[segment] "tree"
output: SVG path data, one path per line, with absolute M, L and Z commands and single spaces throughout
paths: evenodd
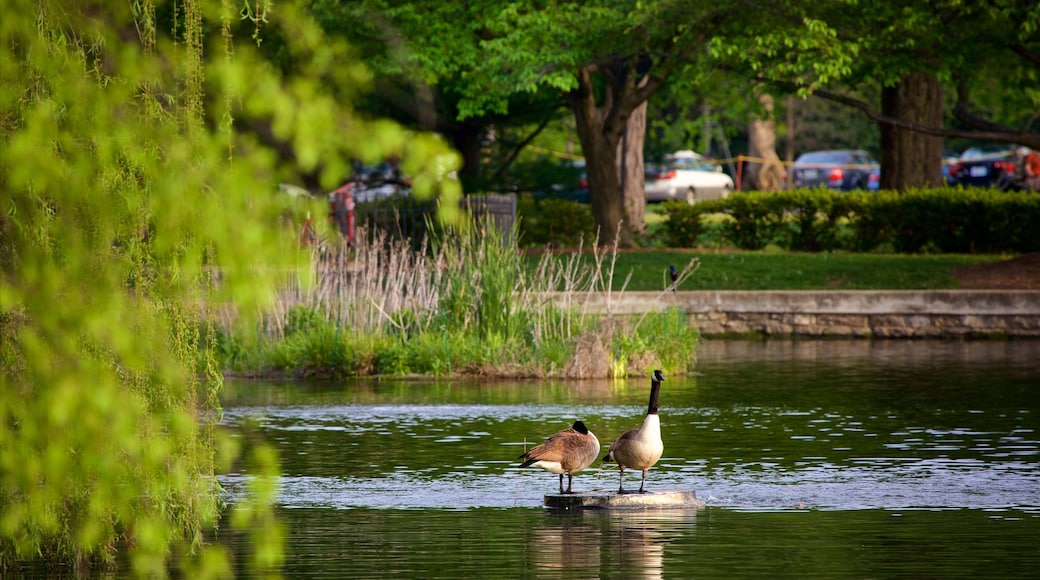
M 372 80 L 372 90 L 356 103 L 361 113 L 395 119 L 402 124 L 443 134 L 462 156 L 461 180 L 468 191 L 478 191 L 505 186 L 510 167 L 522 147 L 531 141 L 547 122 L 559 117 L 565 103 L 559 93 L 547 90 L 530 93 L 518 92 L 509 96 L 506 112 L 487 111 L 482 114 L 460 115 L 460 105 L 471 68 L 483 58 L 480 43 L 485 31 L 483 16 L 487 8 L 484 4 L 431 2 L 388 2 L 381 0 L 350 1 L 315 0 L 310 9 L 327 34 L 347 40 L 370 69 L 379 72 Z M 526 131 L 529 125 L 537 128 L 531 133 L 522 133 L 518 127 Z M 278 51 L 268 51 L 275 60 Z
M 289 6 L 250 17 L 293 40 L 284 45 L 298 70 L 284 76 L 256 57 L 249 41 L 234 43 L 234 6 L 226 1 L 212 18 L 198 1 L 178 3 L 177 27 L 159 29 L 157 4 L 5 0 L 0 28 L 0 187 L 0 471 L 0 569 L 37 557 L 80 565 L 126 559 L 136 575 L 164 576 L 175 561 L 185 576 L 231 574 L 226 552 L 205 547 L 205 532 L 217 524 L 221 505 L 214 473 L 242 455 L 253 464 L 255 501 L 239 503 L 231 522 L 252 531 L 258 572 L 278 567 L 282 536 L 270 509 L 277 467 L 269 448 L 250 444 L 248 453 L 216 430 L 222 376 L 213 349 L 220 333 L 206 310 L 214 304 L 232 304 L 246 317 L 272 298 L 278 280 L 308 259 L 278 222 L 295 209 L 278 199 L 274 156 L 258 141 L 229 130 L 237 114 L 264 121 L 277 139 L 294 145 L 303 171 L 324 165 L 323 179 L 330 184 L 354 154 L 404 153 L 418 178 L 417 191 L 433 194 L 458 162 L 437 137 L 411 134 L 396 125 L 362 121 L 316 79 L 347 83 L 359 70 L 339 67 L 349 53 Z M 207 40 L 223 52 L 203 53 Z M 344 142 L 345 131 L 358 138 Z
M 638 1 L 551 5 L 543 8 L 508 6 L 490 20 L 488 40 L 482 43 L 486 56 L 474 74 L 493 80 L 489 86 L 478 83 L 468 85 L 462 113 L 499 109 L 504 103 L 503 96 L 514 91 L 534 91 L 547 86 L 562 92 L 575 118 L 578 134 L 586 160 L 592 208 L 603 244 L 634 245 L 632 221 L 625 209 L 619 174 L 618 148 L 630 117 L 670 76 L 696 56 L 712 33 L 733 11 L 704 3 L 666 2 L 647 4 Z M 641 146 L 628 149 L 641 155 Z
M 732 66 L 750 76 L 805 95 L 813 94 L 860 110 L 882 126 L 882 187 L 901 188 L 938 183 L 942 137 L 1018 143 L 1040 149 L 1040 132 L 1036 130 L 1040 100 L 1040 16 L 1030 3 L 1016 0 L 998 0 L 986 3 L 967 3 L 954 0 L 896 4 L 879 0 L 821 3 L 791 2 L 777 8 L 785 15 L 780 24 L 721 49 L 716 53 Z M 874 82 L 882 87 L 881 111 L 865 100 L 850 95 L 846 89 Z M 943 89 L 956 96 L 951 118 L 942 115 Z
M 339 18 L 342 26 L 367 26 L 359 17 L 376 14 L 390 23 L 400 46 L 409 46 L 407 61 L 418 66 L 411 71 L 443 93 L 450 91 L 457 96 L 457 121 L 509 115 L 518 95 L 544 95 L 548 90 L 562 96 L 573 114 L 586 162 L 592 208 L 603 244 L 634 245 L 632 220 L 624 208 L 618 152 L 629 118 L 676 70 L 695 56 L 710 36 L 709 32 L 734 11 L 705 2 L 668 2 L 646 3 L 635 1 L 533 5 L 498 0 L 477 5 L 436 2 L 392 2 L 384 0 L 369 0 L 355 3 L 356 11 L 337 11 L 327 2 L 316 3 L 314 7 Z M 642 147 L 629 142 L 628 151 L 641 157 Z M 630 198 L 629 203 L 644 204 L 642 196 Z M 638 170 L 638 163 L 626 165 L 625 172 Z
M 748 185 L 744 188 L 764 191 L 775 191 L 781 188 L 783 172 L 776 150 L 776 137 L 775 122 L 773 118 L 774 108 L 774 100 L 772 95 L 759 89 L 756 93 L 756 99 L 761 107 L 761 113 L 753 115 L 748 130 L 748 153 L 750 157 L 763 160 L 750 163 L 744 175 Z

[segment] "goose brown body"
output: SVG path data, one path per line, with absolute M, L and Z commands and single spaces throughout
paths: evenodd
M 660 427 L 660 418 L 658 414 L 658 402 L 661 382 L 665 379 L 659 370 L 655 370 L 653 374 L 649 406 L 648 411 L 641 428 L 627 430 L 611 444 L 603 461 L 617 462 L 620 475 L 619 493 L 624 493 L 623 484 L 623 475 L 626 468 L 639 470 L 643 473 L 639 493 L 645 492 L 645 483 L 648 470 L 660 460 L 664 448 Z
M 593 463 L 600 453 L 600 443 L 596 436 L 580 421 L 575 421 L 572 427 L 554 434 L 541 444 L 520 456 L 524 460 L 519 467 L 534 466 L 559 475 L 560 493 L 571 493 L 572 478 L 574 474 L 584 469 Z M 568 475 L 568 484 L 565 492 L 563 485 L 563 474 Z

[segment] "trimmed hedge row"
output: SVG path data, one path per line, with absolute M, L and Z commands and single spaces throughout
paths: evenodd
M 904 253 L 934 252 L 941 253 L 1019 253 L 1040 251 L 1040 195 L 1028 192 L 1009 192 L 987 189 L 936 188 L 911 190 L 904 192 L 838 192 L 826 189 L 780 191 L 772 193 L 756 192 L 737 192 L 726 199 L 710 200 L 691 205 L 680 202 L 667 202 L 668 218 L 664 225 L 667 244 L 672 247 L 697 247 L 699 238 L 713 236 L 720 243 L 754 251 L 773 244 L 786 250 L 811 252 L 841 250 L 864 252 L 884 249 Z M 722 219 L 704 219 L 710 214 L 722 214 Z

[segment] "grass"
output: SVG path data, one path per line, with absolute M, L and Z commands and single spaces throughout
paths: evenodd
M 693 273 L 679 284 L 678 290 L 912 290 L 955 289 L 958 285 L 951 272 L 958 267 L 998 261 L 1008 257 L 995 255 L 949 255 L 855 254 L 752 252 L 735 251 L 724 252 L 682 250 L 651 250 L 618 253 L 615 263 L 615 291 L 631 272 L 631 277 L 624 289 L 630 291 L 658 291 L 669 283 L 667 275 L 670 264 L 681 270 L 694 259 L 697 265 Z M 531 255 L 528 259 L 532 265 L 537 258 Z
M 651 313 L 630 321 L 584 309 L 578 298 L 611 286 L 611 260 L 615 254 L 599 250 L 587 254 L 551 255 L 525 262 L 507 236 L 498 231 L 472 228 L 457 232 L 445 232 L 429 242 L 428 252 L 413 252 L 410 246 L 381 237 L 359 236 L 356 249 L 333 244 L 315 249 L 311 284 L 306 273 L 283 289 L 272 308 L 252 318 L 222 320 L 221 351 L 225 371 L 251 375 L 290 374 L 319 378 L 380 375 L 461 375 L 590 378 L 640 376 L 657 367 L 670 374 L 685 374 L 694 366 L 697 331 L 679 311 Z M 544 295 L 549 290 L 559 291 L 552 301 Z

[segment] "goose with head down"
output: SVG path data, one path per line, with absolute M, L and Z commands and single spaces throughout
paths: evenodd
M 539 445 L 521 455 L 519 459 L 524 459 L 520 467 L 534 466 L 559 475 L 560 494 L 571 493 L 572 475 L 590 466 L 600 453 L 600 444 L 596 436 L 580 420 L 574 422 L 572 427 L 558 432 Z M 567 488 L 564 492 L 563 477 L 565 473 L 568 478 Z
M 651 388 L 648 410 L 641 428 L 627 430 L 611 444 L 603 461 L 614 462 L 618 464 L 621 479 L 618 493 L 625 493 L 623 487 L 623 476 L 625 468 L 642 470 L 642 480 L 639 492 L 644 493 L 647 473 L 650 467 L 656 464 L 662 455 L 664 447 L 661 435 L 658 405 L 661 383 L 665 380 L 660 370 L 655 370 L 652 375 Z

